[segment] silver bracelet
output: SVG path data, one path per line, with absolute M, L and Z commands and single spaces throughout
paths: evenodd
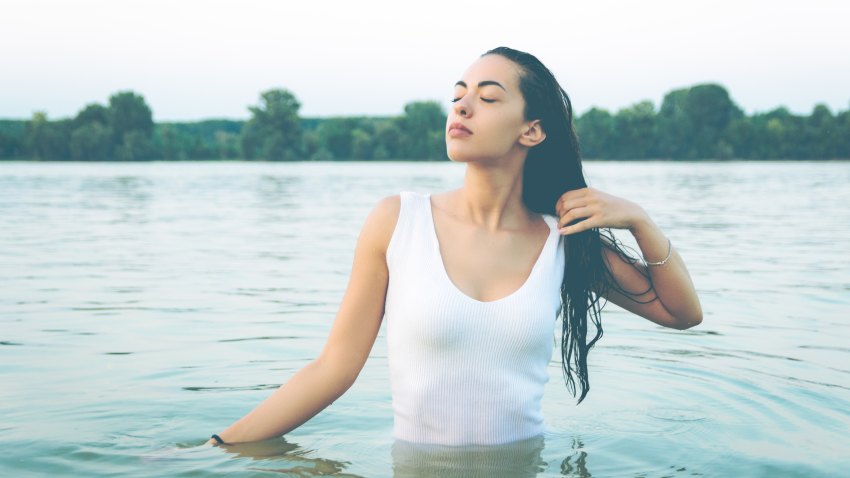
M 668 252 L 666 257 L 662 260 L 658 262 L 650 262 L 645 260 L 645 257 L 644 259 L 644 263 L 648 266 L 661 266 L 665 264 L 670 258 L 672 253 L 672 244 L 670 239 L 668 237 Z

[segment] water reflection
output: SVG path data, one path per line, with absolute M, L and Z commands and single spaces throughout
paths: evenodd
M 295 208 L 299 206 L 298 197 L 298 193 L 301 189 L 303 184 L 303 179 L 296 176 L 290 176 L 265 174 L 256 179 L 255 191 L 257 198 L 256 207 L 262 209 L 275 210 L 282 209 L 286 210 Z
M 119 176 L 117 177 L 87 177 L 80 180 L 77 199 L 79 203 L 74 205 L 82 210 L 107 213 L 101 219 L 102 223 L 110 225 L 133 224 L 140 224 L 148 222 L 149 208 L 153 199 L 155 184 L 150 178 L 138 176 Z
M 347 473 L 343 471 L 351 463 L 323 458 L 308 457 L 315 451 L 303 448 L 296 444 L 279 439 L 270 439 L 262 441 L 228 445 L 220 447 L 235 458 L 247 458 L 260 462 L 255 465 L 248 465 L 246 469 L 257 471 L 272 472 L 298 476 L 332 476 L 356 478 L 363 478 L 358 475 Z
M 547 465 L 540 456 L 544 446 L 543 435 L 525 440 L 502 445 L 484 446 L 470 446 L 456 447 L 410 443 L 405 441 L 397 440 L 392 445 L 393 476 L 398 478 L 419 477 L 438 477 L 442 478 L 461 477 L 504 477 L 509 478 L 536 477 L 538 473 L 545 470 Z
M 592 476 L 588 468 L 588 456 L 584 442 L 580 438 L 572 437 L 570 449 L 555 451 L 561 463 L 554 468 L 541 457 L 545 446 L 545 439 L 543 435 L 502 445 L 448 446 L 412 443 L 396 439 L 391 446 L 392 466 L 392 477 L 397 478 L 474 478 L 478 477 L 497 478 L 525 478 L 536 477 L 541 473 L 548 477 L 554 472 L 562 476 L 574 478 L 588 478 Z M 351 462 L 314 457 L 315 451 L 281 439 L 270 439 L 263 441 L 237 444 L 218 447 L 233 458 L 249 459 L 256 464 L 243 468 L 258 471 L 269 471 L 300 476 L 329 476 L 354 477 L 361 476 L 347 471 Z M 378 473 L 383 476 L 386 470 L 382 470 Z
M 587 464 L 588 453 L 584 449 L 584 444 L 579 438 L 573 438 L 572 443 L 572 454 L 563 459 L 560 465 L 560 475 L 576 478 L 588 478 L 592 474 L 588 471 Z

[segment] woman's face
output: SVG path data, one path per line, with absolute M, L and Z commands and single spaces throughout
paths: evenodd
M 451 160 L 459 162 L 484 162 L 505 157 L 513 151 L 522 149 L 523 145 L 517 142 L 533 122 L 525 121 L 524 114 L 525 103 L 519 88 L 519 67 L 509 60 L 499 55 L 491 54 L 478 59 L 466 70 L 461 79 L 454 87 L 453 104 L 447 115 L 446 134 L 447 154 Z M 454 123 L 459 123 L 469 130 L 471 134 L 451 127 Z

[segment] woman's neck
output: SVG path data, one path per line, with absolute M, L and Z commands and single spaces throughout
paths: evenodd
M 522 161 L 515 161 L 506 166 L 495 167 L 478 163 L 467 163 L 463 187 L 453 192 L 449 199 L 452 203 L 452 208 L 459 217 L 482 226 L 491 231 L 523 228 L 533 221 L 535 215 L 526 208 L 522 200 L 523 180 Z

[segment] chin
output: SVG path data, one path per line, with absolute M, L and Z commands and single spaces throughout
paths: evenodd
M 479 159 L 479 156 L 470 151 L 469 148 L 460 147 L 461 145 L 448 143 L 446 149 L 448 158 L 453 162 L 464 163 L 473 162 Z
M 492 152 L 488 152 L 476 151 L 469 147 L 459 147 L 462 145 L 447 145 L 447 156 L 452 162 L 461 163 L 488 163 L 498 159 L 500 156 Z
M 462 163 L 466 163 L 475 162 L 477 158 L 473 157 L 469 157 L 465 155 L 459 155 L 451 154 L 451 153 L 447 155 L 449 159 L 451 162 Z

